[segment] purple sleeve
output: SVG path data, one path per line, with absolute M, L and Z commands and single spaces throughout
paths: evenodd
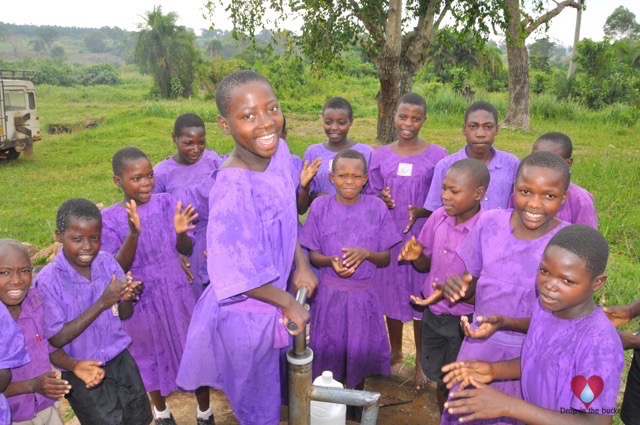
M 427 197 L 424 206 L 424 208 L 430 211 L 434 211 L 442 206 L 441 193 L 442 184 L 446 171 L 444 162 L 441 160 L 435 165 L 434 172 Z
M 153 190 L 153 193 L 162 193 L 166 192 L 166 175 L 163 171 L 163 164 L 165 160 L 164 160 L 158 164 L 154 167 L 154 172 L 155 182 Z
M 369 178 L 365 193 L 369 195 L 377 196 L 381 193 L 384 187 L 384 179 L 382 175 L 380 166 L 381 166 L 379 159 L 380 155 L 375 152 L 371 154 L 371 158 L 369 164 Z
M 436 217 L 440 215 L 434 212 L 434 213 L 430 215 L 422 228 L 417 240 L 423 247 L 423 253 L 426 257 L 431 258 L 433 253 L 434 235 L 434 231 L 435 229 Z
M 117 211 L 112 207 L 107 208 L 109 209 L 103 211 L 103 222 L 101 240 L 101 250 L 114 255 L 118 252 L 124 242 L 121 238 L 117 227 L 120 225 L 128 226 L 128 223 L 118 223 Z
M 0 341 L 3 341 L 0 345 L 0 369 L 10 369 L 22 366 L 30 361 L 30 359 L 26 351 L 24 337 L 19 327 L 6 308 L 3 303 L 0 307 Z
M 276 280 L 279 274 L 263 244 L 263 225 L 252 201 L 251 192 L 251 182 L 243 176 L 246 170 L 234 169 L 225 169 L 219 176 L 210 194 L 210 208 L 207 232 L 208 264 L 212 287 L 219 301 L 241 294 Z
M 475 277 L 479 277 L 483 266 L 482 245 L 482 231 L 485 215 L 483 215 L 478 220 L 470 232 L 462 241 L 456 250 L 457 254 L 461 258 L 465 265 L 466 271 Z
M 43 269 L 36 278 L 35 284 L 37 287 L 44 304 L 44 321 L 45 337 L 48 339 L 57 334 L 67 321 L 65 304 L 61 296 L 62 286 L 58 276 L 53 271 L 53 266 L 49 269 Z
M 309 213 L 306 219 L 301 233 L 299 237 L 300 246 L 301 245 L 310 250 L 317 251 L 321 251 L 321 240 L 318 227 L 318 216 L 320 212 L 321 205 L 324 205 L 325 199 L 321 198 L 312 203 Z
M 397 227 L 385 203 L 378 198 L 373 198 L 380 212 L 380 225 L 377 230 L 378 234 L 378 245 L 379 251 L 384 251 L 390 249 L 397 244 L 402 241 L 402 236 Z
M 580 198 L 579 206 L 578 211 L 574 219 L 574 224 L 581 224 L 589 226 L 598 229 L 597 213 L 596 212 L 592 195 L 586 193 L 585 196 Z

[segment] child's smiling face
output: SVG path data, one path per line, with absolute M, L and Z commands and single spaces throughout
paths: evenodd
M 555 316 L 566 319 L 573 319 L 582 317 L 590 313 L 596 307 L 593 298 L 593 293 L 601 288 L 606 281 L 606 275 L 593 276 L 587 267 L 586 261 L 575 254 L 559 246 L 551 245 L 546 249 L 538 270 L 537 279 L 537 287 L 541 304 L 546 309 L 553 312 Z
M 426 114 L 424 108 L 419 105 L 405 103 L 401 103 L 397 108 L 394 116 L 396 131 L 400 140 L 413 141 L 417 140 L 419 136 L 419 133 L 426 120 Z
M 137 158 L 139 159 L 128 160 L 125 162 L 123 171 L 121 176 L 114 176 L 113 180 L 116 185 L 122 189 L 125 201 L 135 200 L 138 205 L 143 204 L 148 202 L 151 198 L 155 182 L 153 169 L 150 162 L 147 158 Z
M 190 165 L 199 161 L 206 147 L 206 137 L 205 128 L 201 127 L 186 127 L 181 130 L 179 135 L 173 134 L 172 135 L 173 140 L 176 145 L 177 151 L 174 159 L 179 163 L 185 165 Z
M 98 254 L 100 250 L 102 225 L 100 219 L 88 219 L 76 217 L 69 217 L 64 232 L 56 230 L 56 240 L 62 244 L 64 255 L 74 269 L 84 276 L 90 275 L 91 265 Z
M 541 235 L 546 233 L 546 227 L 554 217 L 566 199 L 566 183 L 561 172 L 553 169 L 534 166 L 527 166 L 522 169 L 515 182 L 514 189 L 514 206 L 518 219 L 513 226 L 519 230 L 527 230 L 533 232 L 540 231 Z
M 219 116 L 218 121 L 221 128 L 227 134 L 231 134 L 237 147 L 260 158 L 267 159 L 272 157 L 277 150 L 279 136 L 283 125 L 283 117 L 278 100 L 271 86 L 266 81 L 254 80 L 237 87 L 233 91 L 228 106 L 227 117 Z
M 8 307 L 17 306 L 21 304 L 26 296 L 31 285 L 32 275 L 32 267 L 30 259 L 26 252 L 9 243 L 2 243 L 0 246 L 0 301 Z
M 335 171 L 329 175 L 331 182 L 335 185 L 339 202 L 346 204 L 350 204 L 358 202 L 362 188 L 368 180 L 368 176 L 365 172 L 365 166 L 361 160 L 356 158 L 340 158 L 333 164 Z
M 453 169 L 449 169 L 446 173 L 442 183 L 441 196 L 445 213 L 449 216 L 454 216 L 459 217 L 459 223 L 464 222 L 473 216 L 479 208 L 480 201 L 484 195 L 484 190 L 475 183 L 469 175 L 461 171 Z
M 349 116 L 349 112 L 345 109 L 333 108 L 328 108 L 323 113 L 323 127 L 330 143 L 341 143 L 346 141 L 351 126 L 353 122 L 352 118 Z

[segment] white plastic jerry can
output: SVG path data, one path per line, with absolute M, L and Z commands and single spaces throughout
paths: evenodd
M 342 404 L 311 401 L 310 411 L 311 421 L 310 420 L 311 425 L 346 425 L 346 405 Z M 312 384 L 319 386 L 343 388 L 342 383 L 333 379 L 333 375 L 331 371 L 324 371 L 321 376 L 317 377 Z

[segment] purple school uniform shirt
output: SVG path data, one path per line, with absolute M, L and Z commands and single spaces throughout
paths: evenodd
M 624 361 L 623 348 L 617 332 L 600 307 L 586 316 L 572 320 L 558 318 L 551 312 L 544 309 L 537 300 L 534 304 L 530 328 L 525 338 L 521 356 L 522 384 L 523 397 L 526 401 L 541 407 L 562 412 L 574 409 L 596 414 L 610 416 L 614 415 Z M 587 382 L 592 385 L 584 387 Z
M 0 345 L 0 369 L 13 369 L 24 365 L 30 362 L 30 358 L 26 351 L 24 337 L 20 329 L 4 304 L 0 303 L 0 341 L 3 341 Z M 0 424 L 7 425 L 11 424 L 11 418 L 10 407 L 4 394 L 0 393 Z
M 322 158 L 322 163 L 310 185 L 310 194 L 324 193 L 329 194 L 336 194 L 335 188 L 331 183 L 329 179 L 333 159 L 338 153 L 327 149 L 322 143 L 309 146 L 306 151 L 303 157 L 303 161 L 309 161 L 310 164 L 318 157 Z M 373 150 L 369 145 L 357 143 L 350 148 L 363 154 L 368 164 Z
M 45 336 L 49 339 L 59 332 L 65 324 L 75 319 L 97 301 L 111 281 L 113 274 L 118 280 L 124 276 L 123 270 L 112 255 L 101 251 L 91 264 L 91 281 L 78 273 L 64 256 L 64 250 L 56 255 L 53 262 L 44 267 L 36 277 L 35 282 L 44 303 Z M 84 331 L 62 348 L 68 355 L 79 360 L 91 359 L 107 363 L 127 348 L 132 341 L 124 331 L 116 309 L 110 308 L 101 313 Z
M 221 164 L 221 159 L 213 150 L 205 150 L 200 160 L 194 164 L 188 165 L 179 164 L 171 156 L 154 166 L 154 174 L 155 180 L 154 193 L 169 193 L 177 200 L 182 202 L 183 209 L 190 203 L 199 214 L 193 223 L 196 227 L 193 231 L 193 235 L 195 242 L 193 253 L 190 257 L 191 269 L 194 276 L 193 286 L 209 282 L 206 266 L 206 259 L 204 253 L 206 245 L 206 230 L 208 218 L 206 212 L 207 208 L 203 203 L 209 200 L 194 196 L 193 188 L 202 185 L 210 187 L 211 183 L 206 182 L 210 179 L 211 173 Z M 198 295 L 203 291 L 200 289 Z
M 341 248 L 350 247 L 364 248 L 377 252 L 388 250 L 403 239 L 396 227 L 385 203 L 377 197 L 365 195 L 361 195 L 358 203 L 351 205 L 342 204 L 337 201 L 336 195 L 320 197 L 314 202 L 304 225 L 300 240 L 300 244 L 313 251 L 317 251 L 326 256 L 337 256 L 341 258 L 344 254 Z M 320 281 L 339 278 L 347 282 L 370 280 L 375 277 L 377 267 L 369 261 L 364 261 L 349 279 L 343 279 L 336 273 L 332 267 L 322 267 L 320 275 Z
M 482 208 L 486 210 L 498 208 L 504 209 L 508 208 L 509 202 L 509 198 L 513 191 L 516 173 L 519 163 L 519 159 L 510 153 L 492 148 L 493 156 L 487 168 L 490 173 L 491 179 L 484 198 L 481 201 Z M 468 158 L 465 146 L 459 151 L 445 158 L 438 163 L 435 168 L 434 174 L 424 207 L 428 210 L 433 211 L 442 206 L 441 193 L 441 188 L 446 172 L 453 163 L 459 160 Z
M 457 254 L 456 249 L 473 228 L 481 215 L 482 210 L 462 224 L 456 225 L 456 217 L 447 215 L 444 208 L 438 208 L 428 219 L 417 239 L 422 246 L 424 255 L 431 259 L 431 266 L 422 286 L 422 294 L 426 298 L 434 293 L 432 282 L 443 285 L 448 277 L 454 275 L 462 275 L 465 270 L 465 264 Z M 457 316 L 468 315 L 474 311 L 474 306 L 463 302 L 452 303 L 444 299 L 428 307 L 436 315 L 447 314 Z
M 457 252 L 471 275 L 478 278 L 475 294 L 475 317 L 499 314 L 514 318 L 524 318 L 531 317 L 532 308 L 536 298 L 536 286 L 535 282 L 540 261 L 550 238 L 562 228 L 568 225 L 563 221 L 545 235 L 533 240 L 521 240 L 513 236 L 510 220 L 514 210 L 485 210 L 467 237 L 460 243 Z M 524 335 L 518 332 L 499 330 L 489 338 L 495 342 L 510 345 L 521 345 Z M 472 328 L 479 326 L 475 319 Z
M 49 344 L 45 336 L 44 315 L 44 305 L 37 288 L 32 287 L 29 291 L 21 306 L 21 311 L 17 321 L 25 340 L 25 347 L 32 361 L 24 366 L 12 369 L 12 383 L 28 380 L 53 370 L 48 355 L 56 349 Z M 8 397 L 13 422 L 32 420 L 37 413 L 53 405 L 55 401 L 38 393 L 30 393 Z

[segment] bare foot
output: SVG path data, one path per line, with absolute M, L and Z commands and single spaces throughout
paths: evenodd
M 403 362 L 404 358 L 402 352 L 398 352 L 400 353 L 392 353 L 391 356 L 391 365 L 392 365 Z
M 416 383 L 416 390 L 419 391 L 427 386 L 430 382 L 429 380 L 423 372 L 421 367 L 417 366 L 416 369 L 415 381 Z

